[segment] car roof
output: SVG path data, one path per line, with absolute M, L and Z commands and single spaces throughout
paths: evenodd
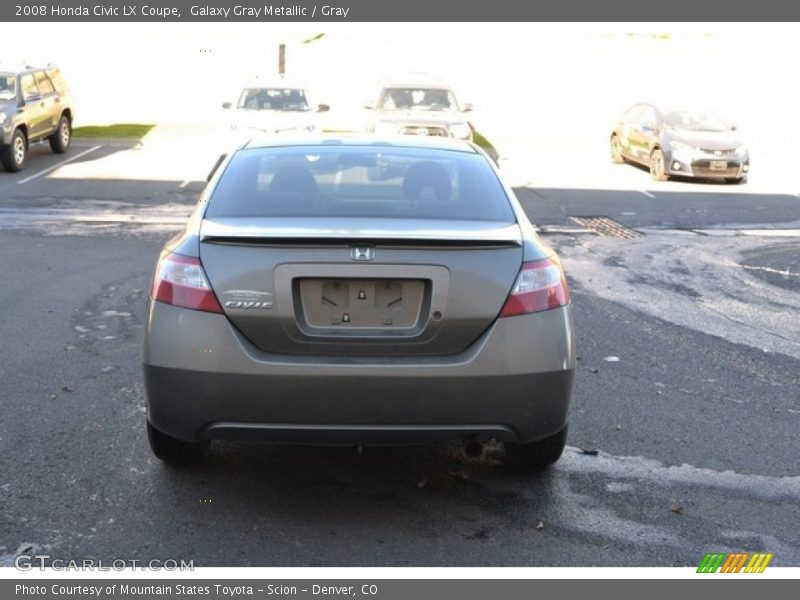
M 262 79 L 258 78 L 256 79 L 248 80 L 244 86 L 245 89 L 260 88 L 307 89 L 309 86 L 305 83 L 300 81 L 276 78 L 266 78 Z
M 443 81 L 437 80 L 426 80 L 421 79 L 417 80 L 395 80 L 383 82 L 380 88 L 413 88 L 415 87 L 448 90 L 452 90 L 452 86 Z
M 52 64 L 43 65 L 7 63 L 0 62 L 0 72 L 17 74 L 38 71 L 48 71 L 57 68 L 57 66 Z
M 318 136 L 304 136 L 300 137 L 288 136 L 273 136 L 253 138 L 241 147 L 249 149 L 283 147 L 329 146 L 348 147 L 373 147 L 380 146 L 387 147 L 428 149 L 452 151 L 471 153 L 477 153 L 476 145 L 468 141 L 449 138 L 442 138 L 423 136 L 374 136 L 356 135 L 352 136 L 330 135 L 324 135 Z

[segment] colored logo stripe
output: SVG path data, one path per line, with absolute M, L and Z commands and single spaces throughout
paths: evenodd
M 719 570 L 720 573 L 740 573 L 744 567 L 744 573 L 763 573 L 773 557 L 773 553 L 756 553 L 752 554 L 744 552 L 742 553 L 709 553 L 705 554 L 696 572 L 701 573 L 715 573 Z M 744 566 L 747 561 L 747 567 Z
M 758 553 L 754 554 L 744 571 L 746 573 L 763 573 L 773 556 L 773 553 Z
M 720 572 L 725 573 L 738 573 L 742 568 L 750 553 L 732 553 L 734 554 L 729 554 L 727 559 L 723 565 Z
M 707 553 L 701 562 L 696 572 L 701 573 L 715 573 L 726 557 L 726 554 L 718 553 Z

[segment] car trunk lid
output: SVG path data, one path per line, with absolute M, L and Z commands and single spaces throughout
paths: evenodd
M 201 226 L 201 260 L 224 311 L 235 327 L 262 352 L 328 355 L 447 355 L 462 352 L 495 321 L 517 276 L 522 260 L 522 236 L 517 223 L 457 220 L 293 217 L 289 218 L 225 218 L 204 220 Z

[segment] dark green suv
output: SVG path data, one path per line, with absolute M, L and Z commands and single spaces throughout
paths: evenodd
M 2 132 L 0 139 L 0 162 L 7 171 L 15 172 L 24 169 L 30 144 L 48 139 L 52 151 L 58 154 L 65 153 L 70 145 L 74 115 L 71 94 L 58 68 L 51 65 L 39 68 L 28 66 L 18 69 L 7 69 L 0 63 L 0 125 Z

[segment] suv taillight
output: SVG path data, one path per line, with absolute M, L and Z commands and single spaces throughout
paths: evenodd
M 513 288 L 499 316 L 506 317 L 534 313 L 564 306 L 569 303 L 569 294 L 563 271 L 557 259 L 552 258 L 523 263 L 522 267 Z
M 158 263 L 151 291 L 151 298 L 157 301 L 189 309 L 218 313 L 222 313 L 221 307 L 210 285 L 198 258 L 174 254 L 169 254 Z

